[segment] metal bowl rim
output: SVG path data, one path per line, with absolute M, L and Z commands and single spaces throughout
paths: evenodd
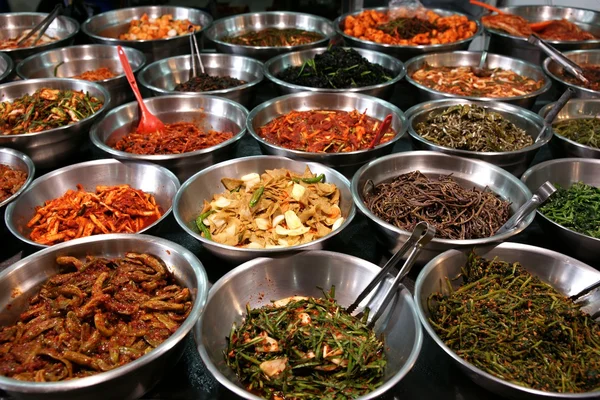
M 319 92 L 305 91 L 307 92 L 294 93 L 276 97 L 262 103 L 254 108 L 249 114 L 247 120 L 246 129 L 254 139 L 258 141 L 260 145 L 264 145 L 273 149 L 285 151 L 297 157 L 316 156 L 326 157 L 332 160 L 336 160 L 342 159 L 346 156 L 365 154 L 393 145 L 405 135 L 407 127 L 407 120 L 404 113 L 398 107 L 391 103 L 378 97 L 356 92 L 345 93 Z M 327 94 L 338 97 L 363 98 L 379 104 L 386 107 L 400 118 L 401 128 L 393 139 L 387 142 L 378 145 L 372 149 L 360 150 L 351 152 L 335 153 L 328 153 L 310 152 L 285 148 L 267 141 L 256 132 L 252 126 L 254 119 L 258 113 L 272 106 L 277 102 L 296 97 L 312 97 L 318 94 Z M 277 115 L 282 116 L 283 114 Z
M 133 104 L 137 104 L 136 99 L 134 101 L 118 106 L 107 113 L 104 118 L 92 126 L 89 133 L 90 140 L 94 145 L 103 151 L 113 156 L 117 156 L 132 161 L 147 161 L 154 162 L 188 158 L 200 155 L 207 154 L 230 145 L 240 140 L 246 134 L 246 127 L 243 123 L 240 127 L 240 131 L 231 138 L 214 146 L 190 152 L 177 154 L 151 155 L 144 155 L 131 153 L 114 149 L 101 140 L 98 134 L 99 124 L 106 118 Z M 240 104 L 229 99 L 216 96 L 206 95 L 195 97 L 202 98 L 208 98 L 209 101 L 222 101 L 233 106 L 243 113 L 247 119 L 248 114 L 248 110 Z M 176 98 L 188 99 L 195 96 L 181 95 L 169 95 L 167 96 L 161 96 L 144 99 L 144 102 L 151 101 L 161 101 L 153 99 L 161 99 L 166 100 Z M 232 121 L 225 116 L 225 119 Z
M 484 107 L 496 112 L 499 110 L 513 113 L 521 119 L 528 119 L 538 125 L 540 130 L 545 126 L 544 121 L 541 115 L 516 105 L 491 101 L 476 101 L 459 98 L 441 99 L 415 105 L 406 111 L 408 122 L 408 132 L 411 138 L 432 147 L 437 150 L 447 150 L 464 157 L 475 156 L 482 156 L 497 157 L 515 155 L 522 155 L 539 149 L 550 141 L 553 136 L 545 134 L 550 130 L 546 128 L 540 137 L 546 137 L 528 146 L 518 150 L 502 152 L 481 152 L 468 150 L 456 149 L 436 144 L 425 139 L 417 133 L 413 126 L 414 120 L 417 116 L 421 116 L 427 112 L 433 112 L 445 107 L 450 107 L 453 105 L 441 105 L 438 107 L 427 110 L 422 109 L 426 106 L 435 105 L 450 101 L 458 103 L 458 105 L 473 104 Z
M 600 96 L 600 90 L 594 90 L 590 89 L 571 83 L 565 81 L 561 78 L 550 72 L 549 67 L 550 63 L 553 62 L 552 57 L 548 57 L 543 61 L 542 66 L 543 70 L 546 75 L 560 83 L 568 87 L 571 87 L 575 89 L 583 92 L 593 96 Z M 582 54 L 591 53 L 597 53 L 600 57 L 600 49 L 582 49 L 576 50 L 562 52 L 565 56 Z M 598 39 L 598 43 L 600 43 L 600 39 Z
M 330 20 L 313 14 L 297 12 L 271 11 L 264 11 L 262 12 L 254 12 L 239 14 L 221 18 L 213 22 L 212 24 L 205 34 L 207 39 L 225 47 L 236 48 L 250 49 L 259 51 L 266 50 L 280 49 L 290 51 L 303 48 L 308 45 L 324 44 L 330 41 L 336 34 L 336 32 Z M 259 15 L 280 15 L 303 16 L 308 17 L 328 25 L 332 28 L 332 32 L 328 34 L 320 31 L 310 31 L 324 35 L 322 39 L 312 42 L 299 45 L 287 46 L 248 46 L 228 43 L 216 38 L 215 33 L 216 27 L 228 20 L 238 18 L 244 18 L 250 16 L 256 16 Z
M 407 70 L 406 79 L 409 83 L 415 86 L 419 89 L 437 95 L 442 95 L 449 98 L 458 98 L 466 100 L 483 101 L 514 101 L 526 99 L 539 96 L 543 94 L 549 90 L 552 84 L 551 80 L 547 77 L 542 68 L 534 64 L 523 60 L 494 53 L 488 53 L 488 60 L 490 55 L 491 56 L 510 60 L 518 64 L 527 66 L 540 72 L 543 80 L 543 84 L 541 88 L 533 92 L 518 96 L 508 97 L 489 97 L 463 96 L 446 92 L 438 91 L 430 88 L 415 81 L 408 72 L 409 66 L 420 61 L 430 58 L 440 55 L 453 54 L 465 55 L 476 54 L 479 58 L 480 52 L 468 51 L 451 51 L 453 52 L 431 53 L 423 54 L 412 58 L 405 62 L 405 66 Z M 511 69 L 512 72 L 516 72 Z
M 417 155 L 422 155 L 432 157 L 446 157 L 462 159 L 474 164 L 478 164 L 496 172 L 521 189 L 528 199 L 532 197 L 532 193 L 524 183 L 513 175 L 500 167 L 482 160 L 468 158 L 432 151 L 421 150 L 393 154 L 371 161 L 360 168 L 353 177 L 351 189 L 354 202 L 358 209 L 369 219 L 384 228 L 401 236 L 410 236 L 411 232 L 399 228 L 382 220 L 371 212 L 364 204 L 362 195 L 359 191 L 357 178 L 370 168 L 389 159 Z M 534 218 L 534 214 L 532 213 L 520 223 L 516 229 L 510 230 L 499 235 L 495 235 L 485 238 L 461 240 L 443 239 L 435 237 L 431 240 L 432 243 L 463 247 L 483 245 L 504 241 L 520 233 L 530 225 Z M 399 171 L 396 176 L 400 175 Z
M 0 74 L 0 82 L 7 78 L 13 71 L 15 67 L 15 65 L 11 57 L 7 54 L 3 52 L 0 52 L 0 58 L 4 59 L 7 65 L 6 70 Z
M 157 60 L 147 65 L 142 69 L 137 77 L 139 84 L 152 91 L 163 94 L 180 94 L 192 97 L 196 96 L 213 95 L 222 95 L 250 88 L 255 86 L 264 80 L 264 64 L 260 61 L 253 58 L 239 55 L 220 53 L 206 53 L 201 55 L 210 57 L 215 56 L 230 58 L 237 58 L 250 63 L 257 64 L 258 70 L 263 73 L 261 78 L 254 75 L 254 79 L 242 85 L 236 86 L 231 88 L 199 92 L 188 92 L 163 89 L 148 83 L 144 76 L 147 71 L 156 64 L 162 63 L 172 59 L 189 58 L 189 54 L 170 57 Z
M 11 148 L 0 147 L 0 153 L 7 153 L 16 158 L 20 159 L 25 163 L 27 167 L 27 171 L 28 175 L 26 180 L 23 184 L 14 194 L 3 201 L 0 202 L 0 210 L 6 205 L 14 200 L 23 192 L 27 189 L 32 182 L 34 178 L 35 172 L 35 165 L 30 157 L 23 153 L 19 151 L 15 150 Z
M 140 44 L 145 43 L 160 43 L 164 42 L 167 43 L 175 39 L 183 37 L 187 37 L 193 33 L 188 33 L 167 38 L 143 40 L 129 40 L 99 35 L 90 31 L 89 29 L 89 25 L 93 19 L 106 16 L 106 14 L 127 11 L 141 8 L 148 9 L 150 8 L 155 9 L 172 8 L 190 10 L 194 12 L 198 12 L 206 18 L 208 22 L 198 30 L 192 34 L 198 34 L 203 32 L 211 26 L 213 22 L 213 17 L 209 14 L 199 9 L 189 7 L 170 5 L 150 5 L 146 6 L 140 6 L 121 8 L 114 10 L 106 11 L 88 18 L 81 25 L 81 29 L 83 33 L 91 38 L 99 40 L 111 41 L 115 44 L 123 43 L 127 46 L 127 43 L 136 43 Z M 125 22 L 129 22 L 132 20 L 124 21 Z M 110 25 L 115 27 L 116 24 Z
M 513 383 L 496 377 L 482 370 L 460 357 L 443 342 L 430 324 L 421 303 L 419 299 L 422 293 L 422 286 L 426 276 L 435 268 L 437 263 L 452 254 L 461 253 L 461 251 L 456 249 L 450 249 L 438 255 L 426 264 L 420 272 L 415 282 L 415 288 L 414 301 L 419 319 L 428 334 L 440 348 L 456 362 L 476 374 L 503 386 L 507 386 L 513 390 L 517 390 L 544 398 L 585 399 L 598 397 L 597 392 L 575 393 L 566 394 L 557 392 L 547 392 L 519 385 Z M 548 249 L 514 242 L 504 242 L 493 247 L 497 248 L 541 254 L 545 254 L 567 261 L 563 264 L 571 263 L 583 268 L 597 272 L 597 270 L 582 262 L 576 259 Z
M 52 392 L 57 393 L 84 388 L 108 381 L 129 373 L 138 368 L 151 362 L 167 352 L 183 339 L 192 329 L 199 318 L 206 303 L 208 291 L 208 279 L 206 271 L 202 263 L 191 251 L 176 243 L 165 239 L 147 235 L 115 234 L 105 234 L 76 239 L 55 245 L 49 248 L 43 249 L 20 260 L 0 273 L 0 280 L 4 279 L 14 270 L 30 263 L 49 253 L 53 253 L 83 243 L 92 243 L 102 241 L 144 241 L 157 243 L 172 250 L 184 257 L 193 271 L 198 288 L 192 309 L 180 327 L 163 342 L 149 353 L 133 361 L 106 372 L 101 372 L 92 376 L 57 382 L 42 382 L 22 381 L 0 376 L 0 386 L 11 391 L 26 393 L 45 393 Z
M 33 60 L 54 52 L 59 53 L 63 51 L 63 49 L 77 49 L 98 48 L 102 47 L 109 48 L 114 48 L 116 49 L 114 45 L 100 44 L 85 44 L 53 49 L 48 50 L 38 53 L 32 55 L 19 62 L 16 67 L 16 72 L 19 77 L 24 80 L 32 80 L 22 73 L 22 69 L 26 62 L 30 62 Z M 125 53 L 137 54 L 136 56 L 140 57 L 142 62 L 137 66 L 132 68 L 133 73 L 135 74 L 143 68 L 146 63 L 146 56 L 140 50 L 130 47 L 122 46 Z M 101 84 L 111 82 L 126 76 L 122 73 L 111 78 L 93 81 L 87 81 Z M 37 79 L 51 79 L 55 78 L 60 79 L 76 79 L 74 78 L 65 78 L 51 77 L 49 78 L 34 78 Z M 64 61 L 58 65 L 67 64 Z
M 70 165 L 49 172 L 35 179 L 23 194 L 34 191 L 38 185 L 64 172 L 79 169 L 84 169 L 90 166 L 100 165 L 123 164 L 137 164 L 157 169 L 161 174 L 163 178 L 167 178 L 169 182 L 174 184 L 178 191 L 181 186 L 179 179 L 171 171 L 157 164 L 148 162 L 127 160 L 105 159 L 99 159 Z M 20 240 L 32 246 L 39 248 L 52 248 L 63 243 L 68 243 L 76 239 L 52 245 L 43 245 L 31 240 L 18 232 L 11 222 L 14 210 L 18 201 L 14 201 L 7 206 L 5 216 L 5 224 L 11 233 Z M 163 222 L 173 210 L 173 204 L 174 198 L 173 196 L 171 207 L 164 211 L 163 215 L 158 219 L 143 229 L 134 233 L 125 235 L 137 235 L 145 232 Z M 89 237 L 103 237 L 108 234 L 97 234 Z
M 106 111 L 108 104 L 110 103 L 111 97 L 107 89 L 100 85 L 94 82 L 69 78 L 40 78 L 36 79 L 32 79 L 16 81 L 0 85 L 0 92 L 9 87 L 32 84 L 42 84 L 37 86 L 33 92 L 45 87 L 42 83 L 58 81 L 72 82 L 79 84 L 88 85 L 101 92 L 104 97 L 103 104 L 101 108 L 89 116 L 72 124 L 67 125 L 34 133 L 27 133 L 11 135 L 5 135 L 8 138 L 33 137 L 43 135 L 51 135 L 80 125 L 93 120 Z M 72 88 L 70 89 L 59 89 L 62 90 L 76 90 Z M 30 95 L 34 92 L 26 94 Z M 19 96 L 23 97 L 24 95 Z
M 312 166 L 318 166 L 326 170 L 328 174 L 335 175 L 351 192 L 350 183 L 347 178 L 334 169 L 319 163 L 307 161 L 297 160 L 281 156 L 260 155 L 237 158 L 221 162 L 199 171 L 186 180 L 175 196 L 173 202 L 173 213 L 177 222 L 184 231 L 191 236 L 201 242 L 203 246 L 213 246 L 223 250 L 234 251 L 249 255 L 254 254 L 258 257 L 267 257 L 272 254 L 280 254 L 283 252 L 290 252 L 299 251 L 333 237 L 349 226 L 356 214 L 356 208 L 354 203 L 351 198 L 350 209 L 341 226 L 327 235 L 309 242 L 293 246 L 279 248 L 263 249 L 256 249 L 242 248 L 223 244 L 207 239 L 190 229 L 188 225 L 189 221 L 183 221 L 179 213 L 179 204 L 181 198 L 190 185 L 203 175 L 217 169 L 244 161 L 251 160 L 262 160 L 267 159 L 304 164 L 310 168 Z
M 449 13 L 453 15 L 463 16 L 467 17 L 469 21 L 475 22 L 477 27 L 476 32 L 470 37 L 453 42 L 441 44 L 427 45 L 397 45 L 380 43 L 361 39 L 345 34 L 343 30 L 340 27 L 341 23 L 349 16 L 354 16 L 359 14 L 364 11 L 376 11 L 381 12 L 393 9 L 389 7 L 372 7 L 370 8 L 364 8 L 358 11 L 355 11 L 344 14 L 336 18 L 333 23 L 336 32 L 345 39 L 352 40 L 366 44 L 377 45 L 389 49 L 406 49 L 429 50 L 441 50 L 445 47 L 467 43 L 473 40 L 476 36 L 480 35 L 483 29 L 482 25 L 478 19 L 473 19 L 466 14 L 447 9 L 437 8 L 426 8 L 428 11 Z
M 415 338 L 413 348 L 403 367 L 389 380 L 375 390 L 357 398 L 357 400 L 366 400 L 380 397 L 398 383 L 412 368 L 416 362 L 422 347 L 423 337 L 422 329 L 416 309 L 415 301 L 408 290 L 404 288 L 406 294 L 404 297 L 410 310 L 415 323 Z M 239 396 L 248 399 L 261 400 L 261 398 L 241 388 L 223 375 L 216 367 L 207 353 L 202 341 L 198 341 L 197 346 L 199 352 L 202 359 L 210 373 L 224 386 Z M 216 292 L 229 282 L 232 278 L 241 273 L 252 269 L 260 265 L 274 260 L 266 257 L 259 257 L 241 264 L 224 275 L 211 287 L 206 304 L 208 304 Z M 335 258 L 344 260 L 354 268 L 365 268 L 371 271 L 375 276 L 380 269 L 375 264 L 360 258 L 347 254 L 323 250 L 314 250 L 310 252 L 310 256 L 319 256 L 325 258 Z M 198 324 L 198 331 L 202 332 L 204 317 L 204 312 L 200 317 Z M 293 257 L 302 257 L 304 254 L 298 254 Z

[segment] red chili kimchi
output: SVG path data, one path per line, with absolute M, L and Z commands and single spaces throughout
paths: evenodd
M 362 113 L 356 110 L 350 111 L 310 110 L 312 111 L 293 111 L 285 115 L 276 118 L 257 130 L 258 135 L 269 142 L 285 148 L 316 153 L 333 153 L 350 152 L 368 149 L 376 135 L 381 121 L 366 115 L 366 111 Z M 391 127 L 382 137 L 380 143 L 388 142 L 397 134 Z

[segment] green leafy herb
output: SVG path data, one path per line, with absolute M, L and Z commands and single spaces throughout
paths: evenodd
M 570 119 L 558 122 L 553 125 L 554 131 L 559 135 L 583 145 L 595 148 L 600 148 L 600 118 L 582 118 L 578 119 Z

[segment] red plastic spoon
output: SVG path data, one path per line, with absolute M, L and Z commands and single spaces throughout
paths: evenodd
M 371 143 L 368 149 L 372 149 L 378 145 L 386 132 L 387 132 L 390 127 L 392 122 L 393 116 L 392 114 L 388 114 L 383 121 L 379 127 L 379 129 L 374 139 Z
M 164 123 L 149 111 L 144 103 L 138 87 L 132 70 L 126 55 L 121 46 L 117 46 L 118 54 L 126 76 L 129 83 L 134 93 L 139 105 L 141 113 L 141 117 L 136 131 L 139 133 L 147 133 L 162 132 L 164 129 Z

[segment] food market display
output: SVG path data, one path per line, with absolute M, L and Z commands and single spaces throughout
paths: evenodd
M 94 70 L 89 70 L 77 75 L 71 77 L 71 78 L 84 80 L 91 81 L 99 81 L 113 78 L 117 76 L 113 71 L 106 67 L 101 67 Z
M 253 173 L 238 177 L 224 178 L 221 181 L 226 190 L 221 193 L 215 194 L 210 201 L 206 200 L 200 213 L 196 219 L 196 226 L 201 234 L 206 239 L 231 246 L 255 249 L 264 249 L 288 247 L 308 243 L 328 235 L 341 226 L 345 219 L 340 208 L 340 191 L 334 184 L 326 183 L 324 174 L 314 175 L 307 166 L 305 172 L 300 174 L 284 169 L 267 170 L 261 174 Z
M 600 91 L 600 65 L 587 64 L 579 64 L 583 72 L 584 77 L 589 81 L 585 84 L 575 77 L 570 74 L 564 70 L 560 73 L 560 77 L 567 82 L 577 86 L 584 87 L 596 91 Z
M 248 82 L 229 76 L 215 76 L 204 73 L 198 73 L 198 75 L 184 82 L 177 84 L 174 89 L 175 91 L 188 92 L 201 92 L 227 89 L 232 88 L 246 84 Z
M 436 91 L 463 96 L 498 98 L 506 98 L 522 96 L 535 92 L 543 87 L 544 81 L 534 79 L 520 75 L 512 71 L 499 68 L 485 69 L 485 74 L 476 74 L 471 66 L 433 66 L 426 63 L 410 76 L 418 83 Z
M 515 36 L 526 37 L 534 33 L 543 39 L 551 41 L 581 41 L 598 39 L 594 35 L 584 30 L 572 22 L 565 19 L 543 21 L 531 23 L 521 16 L 510 14 L 495 14 L 482 17 L 482 22 L 485 27 L 503 31 Z
M 228 340 L 228 347 L 224 351 L 226 364 L 232 368 L 247 390 L 266 399 L 284 398 L 289 399 L 344 399 L 355 398 L 373 391 L 381 385 L 386 363 L 384 343 L 366 323 L 366 319 L 360 319 L 351 315 L 335 301 L 334 287 L 321 298 L 296 296 L 275 301 L 271 304 L 257 309 L 247 307 L 245 319 L 239 327 L 234 324 Z
M 172 274 L 165 266 L 164 262 L 152 255 L 131 252 L 116 258 L 88 257 L 83 261 L 67 254 L 56 259 L 56 264 L 68 270 L 49 278 L 29 300 L 27 309 L 21 313 L 17 322 L 0 328 L 0 375 L 23 381 L 46 382 L 55 382 L 91 376 L 125 365 L 149 353 L 172 335 L 188 316 L 192 307 L 190 290 L 177 284 Z M 140 276 L 144 277 L 140 285 Z
M 257 130 L 257 134 L 268 142 L 290 149 L 318 153 L 338 153 L 359 151 L 368 149 L 376 137 L 381 121 L 367 115 L 357 110 L 348 111 L 318 110 L 309 111 L 294 111 L 276 118 Z M 381 138 L 380 143 L 388 142 L 396 136 L 396 132 L 391 127 Z
M 29 29 L 25 29 L 19 36 L 11 38 L 5 39 L 0 39 L 0 50 L 7 50 L 25 48 L 44 45 L 54 42 L 58 39 L 47 34 L 42 35 L 37 42 L 35 40 L 37 36 L 36 34 L 24 41 L 22 44 L 17 44 L 28 35 L 32 31 Z
M 221 41 L 232 44 L 245 46 L 266 47 L 273 47 L 296 46 L 312 43 L 325 38 L 321 33 L 293 28 L 287 28 L 283 29 L 277 28 L 266 28 L 266 29 L 255 31 L 251 31 L 236 35 L 222 38 Z
M 40 132 L 69 125 L 89 117 L 101 109 L 103 105 L 102 101 L 81 91 L 65 90 L 42 88 L 32 94 L 28 94 L 14 100 L 0 102 L 0 135 L 16 135 Z
M 21 171 L 11 167 L 11 166 L 0 163 L 0 203 L 15 194 L 22 186 L 26 181 L 28 177 L 27 172 Z
M 600 118 L 576 118 L 572 119 L 562 120 L 553 124 L 553 128 L 555 133 L 561 136 L 574 141 L 585 146 L 596 148 L 600 148 Z
M 166 39 L 181 35 L 189 34 L 192 29 L 196 31 L 201 29 L 201 25 L 196 25 L 187 19 L 181 20 L 175 20 L 171 14 L 166 14 L 156 18 L 151 18 L 145 13 L 138 19 L 131 19 L 127 32 L 119 35 L 119 40 L 149 40 Z
M 345 34 L 364 40 L 385 44 L 408 46 L 425 45 L 436 45 L 457 42 L 471 37 L 477 32 L 477 26 L 475 22 L 462 15 L 441 16 L 430 10 L 426 10 L 418 15 L 413 15 L 398 8 L 392 16 L 389 12 L 366 10 L 355 16 L 348 16 L 343 22 L 343 30 Z

